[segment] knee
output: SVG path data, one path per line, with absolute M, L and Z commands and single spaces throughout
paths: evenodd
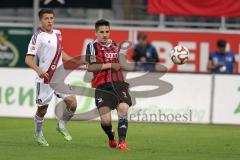
M 110 125 L 111 125 L 111 119 L 107 117 L 103 117 L 105 116 L 101 117 L 101 124 L 105 126 Z
M 65 101 L 65 102 L 67 106 L 71 111 L 75 112 L 77 107 L 77 101 L 75 97 L 76 96 L 70 96 L 66 98 Z
M 73 112 L 75 112 L 77 107 L 76 105 L 72 105 L 74 106 L 70 106 L 69 109 Z
M 127 115 L 129 107 L 130 106 L 126 103 L 120 103 L 117 109 L 118 110 L 118 114 L 121 116 Z

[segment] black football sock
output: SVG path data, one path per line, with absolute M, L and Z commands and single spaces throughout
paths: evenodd
M 114 140 L 114 134 L 112 132 L 112 125 L 111 124 L 109 125 L 105 125 L 101 124 L 101 126 L 107 136 L 108 136 L 109 140 Z
M 128 122 L 127 115 L 119 117 L 118 126 L 118 130 L 119 142 L 122 140 L 126 141 L 125 140 L 126 136 L 128 127 Z

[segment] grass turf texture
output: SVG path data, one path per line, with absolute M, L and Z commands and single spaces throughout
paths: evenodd
M 43 130 L 44 128 L 44 134 L 50 145 L 49 147 L 39 147 L 33 140 L 33 119 L 0 118 L 0 160 L 58 160 L 62 159 L 73 160 L 78 160 L 82 159 L 87 160 L 116 160 L 120 159 L 129 160 L 149 160 L 154 159 L 181 160 L 225 160 L 240 159 L 240 126 L 209 125 L 195 125 L 173 124 L 143 123 L 129 123 L 129 130 L 127 138 L 127 143 L 130 150 L 126 151 L 108 148 L 107 143 L 107 138 L 101 129 L 98 121 L 74 121 L 69 123 L 68 128 L 73 137 L 73 141 L 69 142 L 64 141 L 63 138 L 55 129 L 57 121 L 55 120 L 45 120 Z M 117 123 L 113 123 L 116 132 Z

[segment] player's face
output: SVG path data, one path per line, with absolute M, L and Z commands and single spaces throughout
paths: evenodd
M 147 44 L 147 39 L 141 39 L 140 38 L 139 43 L 141 46 L 146 46 Z
M 226 48 L 224 47 L 218 47 L 218 52 L 221 54 L 225 54 L 226 52 Z
M 95 34 L 97 37 L 98 41 L 100 41 L 102 43 L 106 43 L 109 38 L 110 34 L 110 27 L 108 26 L 99 26 Z
M 52 32 L 53 28 L 54 20 L 54 15 L 49 13 L 44 13 L 46 14 L 43 14 L 42 18 L 40 20 L 41 27 L 44 31 L 48 32 Z

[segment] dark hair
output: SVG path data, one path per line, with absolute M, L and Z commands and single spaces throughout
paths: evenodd
M 104 19 L 102 19 L 98 20 L 95 24 L 95 30 L 97 31 L 100 26 L 109 26 L 110 28 L 110 22 Z
M 48 13 L 49 14 L 53 14 L 54 16 L 54 12 L 53 9 L 47 8 L 43 8 L 45 9 L 41 9 L 38 14 L 40 20 L 42 18 L 44 14 Z
M 143 33 L 139 33 L 137 36 L 137 37 L 138 42 L 141 38 L 141 40 L 146 40 L 147 39 L 147 35 Z
M 217 42 L 217 47 L 226 47 L 226 41 L 223 39 L 219 39 Z

